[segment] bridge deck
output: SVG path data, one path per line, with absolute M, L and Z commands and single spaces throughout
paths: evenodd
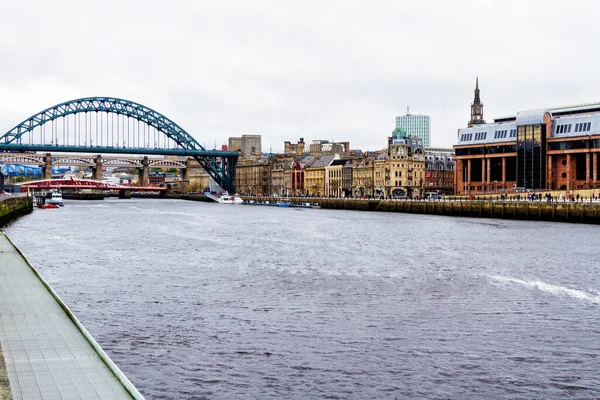
M 7 375 L 13 399 L 144 399 L 102 350 L 74 316 L 4 234 L 0 234 L 0 350 L 6 366 L 0 365 L 0 378 L 4 369 Z M 6 380 L 0 379 L 0 398 L 6 395 Z

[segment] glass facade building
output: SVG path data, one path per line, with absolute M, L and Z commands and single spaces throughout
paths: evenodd
M 430 147 L 430 117 L 425 115 L 419 115 L 408 114 L 396 117 L 396 129 L 402 129 L 406 131 L 407 136 L 412 137 L 417 137 L 423 139 L 423 147 Z

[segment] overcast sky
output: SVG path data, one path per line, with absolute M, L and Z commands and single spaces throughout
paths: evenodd
M 452 147 L 459 129 L 469 121 L 475 80 L 478 75 L 486 120 L 528 109 L 600 101 L 599 47 L 600 29 L 600 2 L 594 1 L 325 1 L 175 1 L 30 1 L 4 0 L 0 2 L 0 135 L 31 115 L 60 102 L 87 96 L 110 96 L 128 99 L 150 107 L 171 118 L 209 148 L 226 143 L 228 137 L 249 133 L 262 135 L 263 151 L 283 151 L 283 141 L 326 139 L 351 142 L 351 147 L 372 150 L 384 148 L 398 116 L 404 114 L 408 105 L 411 113 L 432 116 L 432 146 Z

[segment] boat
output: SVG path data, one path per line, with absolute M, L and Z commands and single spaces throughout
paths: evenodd
M 233 196 L 229 195 L 228 192 L 224 192 L 218 199 L 217 202 L 220 204 L 243 204 L 243 199 L 239 198 L 241 197 Z
M 64 206 L 63 202 L 62 193 L 59 191 L 54 191 L 51 193 L 51 197 L 48 201 L 47 204 L 53 204 L 60 207 Z
M 46 204 L 39 206 L 39 208 L 44 209 L 60 208 L 59 207 L 57 204 L 51 203 L 47 203 L 49 204 Z
M 248 205 L 268 206 L 283 207 L 289 207 L 299 209 L 307 208 L 310 209 L 321 209 L 317 202 L 312 204 L 307 202 L 303 203 L 297 203 L 288 201 L 270 202 L 268 200 L 264 201 L 259 201 L 251 200 L 243 203 L 243 204 Z

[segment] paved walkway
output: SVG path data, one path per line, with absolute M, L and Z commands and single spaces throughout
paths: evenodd
M 45 285 L 23 257 L 4 234 L 0 234 L 0 353 L 4 356 L 6 374 L 9 382 L 13 400 L 64 399 L 144 399 L 100 348 L 79 323 Z M 2 380 L 2 367 L 0 364 L 0 399 L 11 399 L 10 395 L 2 397 L 6 387 L 6 379 Z

